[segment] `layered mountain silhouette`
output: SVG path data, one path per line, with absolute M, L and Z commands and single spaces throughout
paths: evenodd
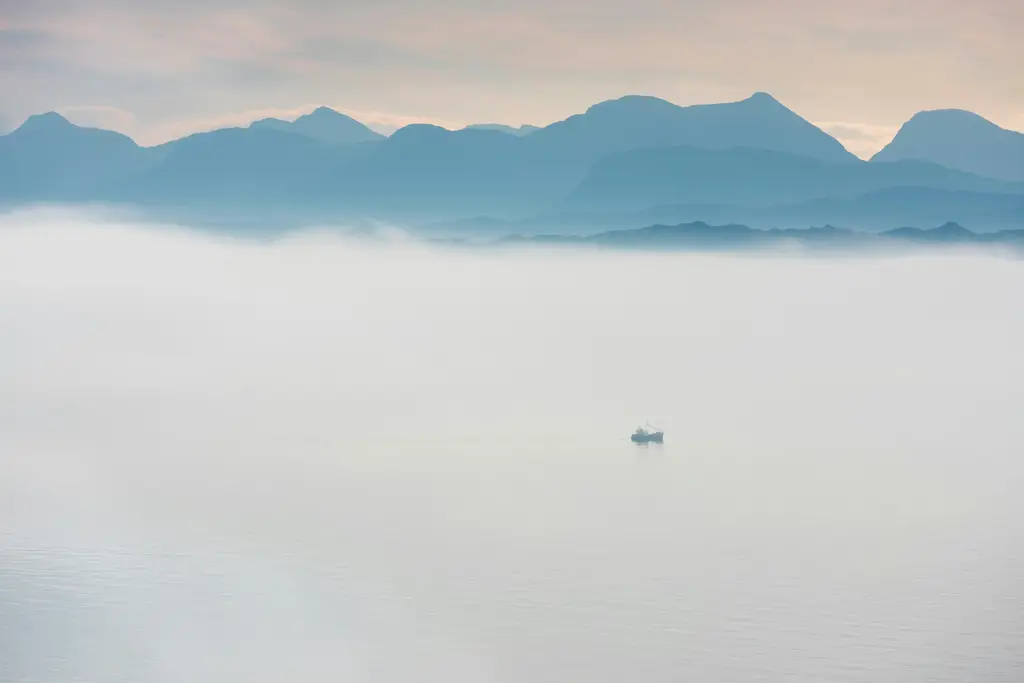
M 995 178 L 1024 182 L 1024 134 L 1004 129 L 974 113 L 951 109 L 920 112 L 903 125 L 893 140 L 871 160 L 880 162 L 913 159 L 930 161 L 941 165 Z
M 832 222 L 868 230 L 884 230 L 896 225 L 931 225 L 951 220 L 983 230 L 994 231 L 1024 227 L 1024 194 L 976 192 L 935 189 L 931 187 L 890 187 L 870 192 L 852 199 L 823 198 L 796 204 L 776 206 L 763 210 L 748 211 L 744 220 L 754 220 L 763 225 L 804 225 Z
M 771 227 L 808 219 L 876 229 L 958 220 L 986 230 L 1024 224 L 1024 183 L 994 178 L 917 159 L 864 162 L 848 153 L 840 143 L 766 94 L 760 93 L 739 102 L 683 107 L 652 97 L 631 96 L 601 103 L 567 119 L 536 130 L 485 124 L 454 131 L 425 124 L 408 125 L 387 138 L 333 109 L 321 108 L 292 122 L 266 118 L 249 126 L 198 134 L 144 149 L 122 134 L 76 126 L 54 113 L 32 117 L 14 132 L 0 138 L 0 203 L 104 201 L 223 214 L 275 215 L 444 221 L 475 216 L 504 219 L 569 214 L 600 224 L 609 217 L 637 216 L 658 209 L 678 219 L 754 223 Z
M 241 201 L 260 204 L 305 201 L 310 193 L 309 187 L 334 170 L 340 162 L 332 147 L 323 145 L 306 136 L 265 128 L 251 129 L 231 128 L 193 135 L 146 150 L 154 163 L 136 176 L 109 190 L 108 196 L 115 200 L 144 203 L 172 204 L 187 198 L 188 202 L 214 206 Z
M 531 125 L 524 125 L 516 127 L 503 124 L 489 123 L 483 124 L 472 124 L 465 127 L 465 129 L 488 130 L 496 131 L 518 136 L 522 136 L 527 135 L 540 129 L 540 127 Z
M 1024 249 L 1024 229 L 980 234 L 951 222 L 932 229 L 900 228 L 878 233 L 868 233 L 829 226 L 798 229 L 756 229 L 740 224 L 713 225 L 700 221 L 673 225 L 659 224 L 637 229 L 615 230 L 584 236 L 550 234 L 532 235 L 515 235 L 500 239 L 498 244 L 562 244 L 634 249 L 662 250 L 712 251 L 777 248 L 792 244 L 814 249 L 831 250 L 870 249 L 878 250 L 905 248 L 909 245 L 918 246 L 988 245 Z
M 583 181 L 570 195 L 568 203 L 575 206 L 626 208 L 671 203 L 708 203 L 752 206 L 804 201 L 822 197 L 850 198 L 884 188 L 913 186 L 962 191 L 1024 193 L 1024 184 L 990 179 L 923 161 L 825 163 L 809 157 L 775 151 L 737 147 L 721 150 L 685 146 L 634 150 L 608 156 L 596 163 Z
M 0 197 L 20 201 L 86 201 L 102 196 L 120 183 L 126 182 L 148 166 L 147 152 L 127 136 L 112 131 L 76 126 L 55 112 L 31 116 L 13 132 L 0 137 Z
M 504 211 L 536 205 L 546 197 L 557 197 L 575 180 L 560 179 L 557 171 L 527 158 L 521 138 L 499 131 L 483 129 L 465 129 L 453 131 L 429 124 L 413 124 L 400 129 L 365 154 L 346 163 L 329 183 L 320 184 L 320 194 L 328 195 L 357 210 L 372 210 L 386 205 L 394 213 L 451 210 Z
M 583 113 L 553 124 L 524 138 L 527 144 L 552 150 L 564 155 L 581 157 L 592 161 L 609 154 L 634 149 L 683 145 L 711 149 L 746 147 L 785 152 L 827 162 L 852 162 L 858 160 L 836 140 L 790 110 L 766 93 L 759 93 L 739 102 L 682 107 L 654 97 L 629 96 L 596 104 Z
M 346 145 L 377 141 L 385 137 L 358 121 L 327 107 L 320 107 L 310 113 L 299 117 L 291 122 L 275 118 L 267 118 L 250 123 L 249 128 L 259 130 L 272 130 L 299 134 L 328 145 Z
M 835 224 L 855 227 L 862 231 L 881 232 L 897 226 L 938 224 L 951 219 L 989 232 L 1024 227 L 1024 194 L 1000 194 L 944 190 L 924 187 L 893 187 L 867 193 L 850 199 L 823 198 L 802 202 L 764 206 L 746 206 L 731 204 L 657 204 L 641 209 L 574 209 L 565 207 L 516 220 L 502 220 L 486 217 L 474 217 L 457 220 L 428 223 L 424 228 L 441 234 L 542 232 L 583 235 L 616 229 L 634 228 L 639 225 L 664 224 L 673 225 L 689 222 L 706 222 L 712 224 L 747 224 L 764 228 L 801 229 L 809 225 Z

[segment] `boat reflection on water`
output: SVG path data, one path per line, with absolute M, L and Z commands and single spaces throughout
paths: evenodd
M 641 444 L 654 443 L 663 443 L 664 432 L 651 426 L 650 423 L 638 428 L 631 436 L 631 440 L 635 443 Z

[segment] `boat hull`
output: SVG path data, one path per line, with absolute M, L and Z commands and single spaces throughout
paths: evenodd
M 663 432 L 656 432 L 658 433 L 642 434 L 633 434 L 630 439 L 635 443 L 663 443 Z

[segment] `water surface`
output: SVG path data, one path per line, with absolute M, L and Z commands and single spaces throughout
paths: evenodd
M 667 681 L 863 682 L 1016 681 L 1024 671 L 1024 462 L 1024 266 L 1011 259 L 952 254 L 870 259 L 464 251 L 348 243 L 329 236 L 306 236 L 269 244 L 221 240 L 174 230 L 54 217 L 6 218 L 0 236 L 0 678 L 11 682 L 449 681 L 517 683 Z M 636 447 L 627 436 L 645 418 L 667 430 L 664 446 Z

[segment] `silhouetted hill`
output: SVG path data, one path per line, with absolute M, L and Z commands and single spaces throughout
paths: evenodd
M 1024 247 L 1024 229 L 1007 230 L 991 233 L 976 233 L 953 222 L 950 222 L 935 228 L 922 230 L 917 228 L 909 227 L 900 228 L 880 233 L 886 237 L 928 244 L 998 244 L 1002 245 Z
M 398 130 L 364 157 L 346 167 L 338 179 L 338 196 L 345 197 L 347 205 L 357 207 L 386 206 L 389 210 L 402 212 L 449 209 L 455 212 L 492 209 L 517 210 L 551 200 L 561 195 L 583 176 L 585 169 L 575 167 L 567 171 L 557 163 L 547 163 L 524 146 L 522 138 L 498 131 L 472 128 L 453 131 L 427 124 L 414 124 Z
M 854 199 L 819 199 L 797 205 L 774 207 L 765 214 L 771 220 L 805 224 L 825 220 L 862 229 L 883 230 L 895 225 L 933 224 L 951 220 L 968 224 L 986 231 L 993 231 L 1024 227 L 1024 195 L 941 190 L 927 187 L 892 187 L 871 192 Z
M 961 110 L 937 110 L 918 113 L 904 124 L 896 136 L 886 147 L 873 157 L 871 161 L 891 161 L 905 159 L 920 159 L 990 177 L 1024 182 L 1024 134 L 1002 128 L 976 114 Z
M 145 172 L 125 183 L 117 198 L 135 201 L 169 203 L 185 201 L 218 204 L 241 201 L 262 203 L 275 202 L 305 202 L 311 195 L 311 187 L 336 170 L 341 161 L 333 149 L 302 135 L 269 129 L 231 128 L 193 135 L 146 150 L 161 161 Z
M 586 238 L 586 242 L 605 246 L 632 247 L 686 247 L 694 249 L 707 248 L 732 248 L 759 245 L 775 240 L 775 236 L 767 231 L 754 230 L 746 226 L 732 224 L 728 225 L 714 226 L 701 222 L 673 226 L 657 225 L 631 230 L 621 230 L 602 233 Z
M 541 129 L 540 127 L 531 125 L 524 125 L 516 127 L 503 124 L 489 123 L 483 124 L 471 124 L 463 129 L 482 130 L 490 130 L 507 133 L 513 135 L 520 136 L 524 136 Z
M 530 144 L 568 156 L 592 161 L 609 154 L 639 148 L 677 146 L 683 145 L 711 149 L 746 147 L 786 152 L 824 161 L 840 162 L 857 160 L 838 141 L 788 109 L 768 94 L 759 93 L 739 102 L 682 107 L 654 97 L 629 96 L 596 104 L 583 113 L 550 125 L 529 135 L 525 140 Z
M 938 227 L 930 229 L 922 229 L 910 227 L 899 228 L 883 232 L 883 236 L 926 242 L 960 243 L 977 241 L 981 236 L 953 222 L 949 222 Z
M 379 141 L 385 137 L 356 120 L 327 107 L 320 107 L 311 113 L 301 116 L 292 122 L 274 118 L 268 118 L 253 122 L 249 127 L 253 129 L 267 129 L 300 134 L 322 143 L 330 145 L 343 145 Z
M 761 206 L 805 201 L 821 197 L 850 198 L 883 188 L 916 186 L 952 190 L 1024 193 L 1024 184 L 994 180 L 920 161 L 827 163 L 787 153 L 758 149 L 737 148 L 722 150 L 697 149 L 692 146 L 634 150 L 609 156 L 594 165 L 585 179 L 569 196 L 567 206 L 619 208 L 639 208 L 660 204 L 708 203 L 741 206 Z
M 995 233 L 977 234 L 954 223 L 948 223 L 933 229 L 902 228 L 881 233 L 867 233 L 829 226 L 800 229 L 783 229 L 757 230 L 741 224 L 713 225 L 700 221 L 675 225 L 660 224 L 642 228 L 610 231 L 587 236 L 549 234 L 525 236 L 515 235 L 498 240 L 498 244 L 588 245 L 611 248 L 655 250 L 717 251 L 740 251 L 753 249 L 778 248 L 793 244 L 817 250 L 840 251 L 900 249 L 909 244 L 926 245 L 992 245 L 1024 247 L 1024 230 L 1003 231 Z
M 40 201 L 70 201 L 91 199 L 142 171 L 147 165 L 146 153 L 127 136 L 111 131 L 76 126 L 53 111 L 31 117 L 9 134 L 0 137 L 0 198 L 17 202 Z
M 673 225 L 698 221 L 714 224 L 743 224 L 758 228 L 802 228 L 808 225 L 832 224 L 862 231 L 878 232 L 902 225 L 932 225 L 950 220 L 968 224 L 983 232 L 1024 228 L 1024 195 L 963 192 L 920 187 L 895 187 L 871 192 L 852 199 L 825 198 L 805 202 L 758 207 L 721 204 L 660 204 L 632 210 L 608 209 L 585 209 L 550 211 L 515 220 L 503 220 L 485 216 L 427 223 L 422 228 L 435 233 L 448 234 L 541 232 L 583 235 L 644 225 L 659 224 Z

